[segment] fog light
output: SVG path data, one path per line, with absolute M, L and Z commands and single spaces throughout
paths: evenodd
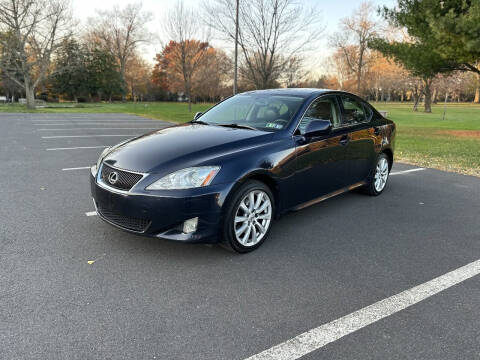
M 96 165 L 93 165 L 90 170 L 91 170 L 91 173 L 93 177 L 96 177 L 98 170 Z
M 195 232 L 197 228 L 198 221 L 198 217 L 197 217 L 190 219 L 186 220 L 183 224 L 183 233 L 187 233 L 186 234 Z

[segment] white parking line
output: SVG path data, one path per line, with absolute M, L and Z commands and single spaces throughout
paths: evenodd
M 401 171 L 390 173 L 390 175 L 398 175 L 407 173 L 420 171 L 425 170 L 427 169 L 425 168 L 414 168 L 416 169 L 412 169 Z
M 88 217 L 92 216 L 96 216 L 97 214 L 97 212 L 95 211 L 90 211 L 92 212 L 87 212 L 84 214 Z
M 43 136 L 40 138 L 44 139 L 48 139 L 67 138 L 80 138 L 99 137 L 130 137 L 140 135 L 138 134 L 115 134 L 101 135 L 95 134 L 93 135 L 71 135 L 51 136 Z
M 110 146 L 86 146 L 84 147 L 77 147 L 59 148 L 47 148 L 46 151 L 53 151 L 68 150 L 85 149 L 90 149 L 105 148 Z
M 111 127 L 107 128 L 101 127 L 95 127 L 93 128 L 66 128 L 52 129 L 48 128 L 44 129 L 37 129 L 37 131 L 55 131 L 82 130 L 130 130 L 156 130 L 156 129 L 160 130 L 160 128 L 148 128 L 128 127 Z
M 83 167 L 67 168 L 63 168 L 62 171 L 80 170 L 86 169 L 90 169 L 92 167 L 90 166 L 85 166 L 87 167 Z
M 480 274 L 480 259 L 427 282 L 375 303 L 331 322 L 318 327 L 297 336 L 289 340 L 248 358 L 247 360 L 292 360 L 297 359 L 341 338 L 422 301 L 451 287 L 475 276 Z

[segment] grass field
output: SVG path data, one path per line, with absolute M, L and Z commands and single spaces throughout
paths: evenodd
M 388 111 L 388 117 L 397 123 L 397 137 L 396 160 L 427 167 L 431 167 L 473 175 L 480 176 L 480 105 L 464 104 L 449 104 L 446 108 L 446 117 L 443 121 L 443 105 L 433 105 L 432 114 L 425 114 L 419 106 L 419 112 L 412 112 L 412 103 L 374 103 L 376 109 Z M 212 104 L 194 104 L 190 114 L 186 103 L 173 103 L 157 102 L 155 103 L 134 103 L 66 104 L 53 104 L 48 107 L 35 110 L 36 112 L 61 113 L 129 113 L 151 118 L 177 122 L 185 122 L 191 120 L 195 112 L 207 109 Z M 30 112 L 23 105 L 0 105 L 0 112 Z
M 388 111 L 388 117 L 396 122 L 398 131 L 397 136 L 396 159 L 402 161 L 422 166 L 480 176 L 480 105 L 464 104 L 449 104 L 446 108 L 446 115 L 443 121 L 444 105 L 434 105 L 431 114 L 423 113 L 421 107 L 418 112 L 412 112 L 412 104 L 384 103 L 374 105 L 377 109 Z

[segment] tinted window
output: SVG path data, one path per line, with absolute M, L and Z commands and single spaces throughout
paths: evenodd
M 331 96 L 325 96 L 327 97 L 322 97 L 314 101 L 307 110 L 304 115 L 299 125 L 298 129 L 302 135 L 304 133 L 306 128 L 309 123 L 314 120 L 328 120 L 332 123 L 333 127 L 339 127 L 339 113 L 335 97 Z
M 373 111 L 369 105 L 365 103 L 363 105 L 365 110 L 366 116 L 367 121 L 369 121 L 371 120 L 373 115 Z
M 222 125 L 232 124 L 245 125 L 262 130 L 267 130 L 274 131 L 284 129 L 289 123 L 300 107 L 304 103 L 304 98 L 296 96 L 266 95 L 252 94 L 240 94 L 224 101 L 211 109 L 201 116 L 201 121 L 214 125 Z
M 367 118 L 363 104 L 359 101 L 354 98 L 346 96 L 340 96 L 344 110 L 343 114 L 342 125 L 353 125 L 364 122 L 368 119 Z

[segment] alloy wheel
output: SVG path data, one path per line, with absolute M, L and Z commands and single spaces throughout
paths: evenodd
M 376 169 L 374 180 L 375 189 L 377 192 L 381 192 L 384 188 L 387 182 L 388 177 L 389 173 L 388 162 L 386 158 L 385 157 L 381 157 L 377 164 Z
M 240 202 L 235 214 L 234 223 L 234 231 L 236 239 L 240 244 L 246 247 L 254 246 L 260 242 L 267 233 L 271 223 L 272 215 L 272 206 L 270 198 L 267 193 L 261 190 L 253 190 L 245 195 Z

